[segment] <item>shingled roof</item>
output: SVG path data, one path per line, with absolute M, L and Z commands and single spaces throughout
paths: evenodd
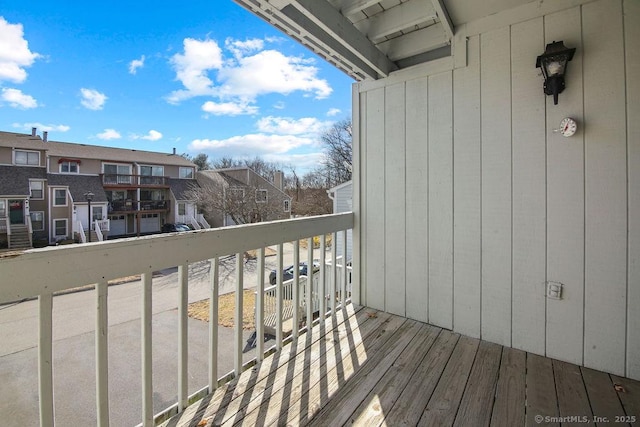
M 194 186 L 199 186 L 195 179 L 169 179 L 170 188 L 176 200 L 186 200 L 190 199 L 186 196 L 187 191 L 191 189 Z
M 46 179 L 47 176 L 45 168 L 39 167 L 17 166 L 6 166 L 0 165 L 0 195 L 9 196 L 23 196 L 28 197 L 30 194 L 29 179 Z
M 138 162 L 162 165 L 195 166 L 192 162 L 176 154 L 137 150 L 133 149 L 107 147 L 95 145 L 54 141 L 43 142 L 38 136 L 33 137 L 31 134 L 22 134 L 0 131 L 0 146 L 36 150 L 47 150 L 49 156 L 71 157 L 82 159 L 98 159 L 117 162 Z
M 103 188 L 101 178 L 97 176 L 67 175 L 63 174 L 48 174 L 47 177 L 49 186 L 67 186 L 74 202 L 81 203 L 86 201 L 85 193 L 90 192 L 94 193 L 93 202 L 107 202 L 108 200 L 105 192 Z

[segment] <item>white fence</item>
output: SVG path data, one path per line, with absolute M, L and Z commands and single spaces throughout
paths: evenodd
M 350 298 L 351 292 L 352 267 L 347 265 L 347 275 L 343 271 L 343 265 L 339 256 L 335 268 L 330 260 L 325 262 L 325 280 L 329 281 L 323 286 L 325 307 L 335 307 L 332 303 L 332 294 L 334 303 L 342 303 Z M 278 285 L 273 285 L 264 289 L 264 321 L 265 333 L 275 334 L 278 316 L 277 301 Z M 294 319 L 294 284 L 295 280 L 293 278 L 282 282 L 282 296 L 283 302 L 281 314 L 283 323 Z M 307 305 L 306 293 L 308 288 L 308 276 L 300 275 L 298 283 L 298 290 L 300 297 L 297 313 L 299 322 L 306 321 Z M 312 276 L 311 293 L 311 310 L 314 315 L 321 309 L 319 288 L 321 277 L 320 271 L 316 271 Z M 295 329 L 296 323 L 291 324 L 291 330 Z M 346 285 L 342 285 L 346 278 Z
M 38 333 L 38 370 L 40 426 L 54 426 L 53 342 L 52 311 L 55 302 L 54 293 L 77 287 L 95 284 L 96 317 L 95 340 L 96 410 L 97 426 L 109 426 L 108 335 L 108 280 L 141 274 L 142 297 L 141 316 L 142 386 L 141 413 L 144 426 L 149 426 L 185 409 L 188 404 L 206 395 L 218 386 L 218 322 L 209 322 L 209 366 L 208 385 L 192 395 L 188 396 L 188 335 L 187 331 L 188 273 L 189 264 L 205 260 L 211 261 L 210 319 L 218 318 L 218 257 L 235 254 L 236 268 L 234 355 L 234 370 L 223 378 L 233 378 L 249 365 L 242 363 L 243 338 L 242 331 L 243 291 L 244 252 L 258 248 L 257 302 L 257 356 L 253 363 L 264 358 L 264 246 L 277 245 L 278 268 L 282 272 L 283 242 L 294 242 L 294 264 L 299 265 L 299 240 L 307 238 L 311 248 L 313 237 L 333 233 L 344 233 L 353 227 L 353 213 L 331 215 L 168 234 L 29 250 L 17 256 L 0 259 L 0 304 L 35 297 L 39 300 Z M 179 292 L 177 304 L 179 321 L 178 346 L 178 387 L 176 404 L 154 417 L 153 408 L 152 363 L 152 272 L 178 266 Z M 304 297 L 307 319 L 313 318 L 311 290 L 308 282 L 303 295 L 295 285 L 290 296 L 294 306 L 300 306 L 300 299 Z M 326 282 L 327 273 L 335 275 L 338 269 L 327 270 L 324 258 L 324 244 L 322 244 L 319 277 L 320 295 L 326 294 L 325 283 L 341 283 L 336 281 Z M 283 313 L 284 288 L 280 277 L 276 286 L 276 313 Z M 282 348 L 284 341 L 282 331 L 283 316 L 276 316 L 276 350 Z M 319 299 L 320 313 L 327 313 L 325 299 Z M 294 327 L 291 338 L 296 339 L 300 331 Z M 313 265 L 313 251 L 309 251 L 309 265 Z M 299 324 L 298 313 L 294 311 L 294 324 Z M 300 283 L 297 268 L 293 283 Z M 333 298 L 329 304 L 334 309 L 337 302 Z M 346 278 L 340 286 L 344 290 L 347 282 Z M 347 291 L 342 291 L 342 302 Z M 345 279 L 348 272 L 343 269 Z M 66 382 L 75 380 L 67 377 Z

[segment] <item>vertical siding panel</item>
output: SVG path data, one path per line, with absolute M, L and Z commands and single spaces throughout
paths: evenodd
M 511 346 L 511 255 L 511 193 L 511 99 L 510 76 L 510 28 L 504 28 L 486 33 L 481 36 L 481 102 L 482 166 L 482 255 L 481 338 L 507 346 Z
M 407 306 L 406 313 L 407 317 L 425 322 L 428 322 L 428 268 L 426 260 L 428 259 L 427 245 L 428 241 L 427 226 L 427 185 L 428 181 L 427 146 L 427 77 L 407 82 L 406 87 L 406 186 L 406 245 L 408 249 L 406 253 L 406 273 L 407 287 L 406 302 Z
M 512 26 L 511 33 L 513 172 L 513 298 L 512 347 L 539 354 L 545 354 L 545 305 L 544 286 L 546 270 L 545 250 L 546 246 L 546 196 L 545 121 L 544 94 L 541 89 L 538 69 L 532 66 L 532 60 L 544 50 L 543 19 L 539 18 Z
M 429 304 L 429 322 L 448 329 L 453 329 L 453 181 L 452 78 L 451 71 L 428 77 L 428 84 L 428 220 Z
M 386 220 L 385 235 L 385 269 L 384 273 L 385 283 L 385 308 L 387 312 L 404 316 L 406 312 L 406 304 L 405 237 L 406 233 L 404 209 L 405 203 L 405 84 L 402 83 L 386 87 L 385 98 L 385 129 L 384 136 L 385 170 L 386 170 L 384 187 L 385 197 L 385 216 Z
M 384 118 L 385 90 L 381 88 L 367 92 L 366 101 L 366 160 L 363 165 L 366 170 L 366 187 L 365 198 L 366 208 L 362 213 L 366 215 L 364 227 L 366 239 L 366 300 L 369 307 L 381 310 L 385 310 L 385 191 L 385 149 L 384 132 L 385 122 Z
M 625 362 L 627 239 L 627 200 L 625 94 L 624 80 L 625 76 L 622 25 L 621 1 L 600 0 L 583 6 L 584 77 L 586 197 L 585 231 L 585 323 L 584 362 L 585 366 L 608 371 L 623 375 Z
M 629 210 L 628 214 L 629 226 L 629 250 L 627 310 L 627 367 L 626 375 L 635 379 L 640 379 L 640 119 L 640 64 L 640 25 L 640 2 L 633 0 L 625 0 L 624 5 L 624 19 L 626 55 L 627 99 L 627 135 L 629 175 L 628 183 Z
M 566 89 L 560 95 L 558 105 L 554 105 L 552 97 L 546 95 L 547 127 L 546 131 L 547 145 L 547 279 L 564 284 L 562 300 L 547 299 L 546 356 L 582 365 L 583 333 L 584 268 L 584 161 L 583 134 L 581 128 L 573 137 L 566 139 L 554 131 L 563 117 L 570 116 L 582 124 L 582 74 L 581 17 L 579 8 L 574 8 L 545 17 L 545 44 L 562 39 L 566 45 L 577 49 L 574 57 L 568 68 Z M 541 92 L 543 81 L 541 74 L 538 80 Z
M 353 134 L 353 148 L 354 152 L 353 161 L 353 202 L 354 222 L 353 237 L 354 241 L 353 264 L 354 268 L 352 274 L 353 285 L 352 290 L 352 299 L 355 304 L 368 305 L 367 298 L 368 285 L 366 275 L 366 263 L 367 259 L 366 246 L 367 239 L 366 232 L 367 200 L 366 196 L 367 184 L 367 134 L 366 129 L 367 117 L 366 113 L 367 109 L 366 105 L 367 93 L 360 93 L 360 85 L 356 82 L 353 87 L 354 106 L 353 110 L 354 120 L 353 127 L 358 130 Z
M 480 51 L 479 36 L 474 36 L 468 40 L 468 66 L 454 70 L 454 247 L 454 331 L 476 338 L 480 338 L 480 264 L 481 260 L 480 235 L 481 208 L 480 129 L 480 70 L 479 59 Z

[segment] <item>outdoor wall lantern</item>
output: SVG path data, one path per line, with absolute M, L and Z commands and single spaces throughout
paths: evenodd
M 565 86 L 564 76 L 566 72 L 568 62 L 572 60 L 576 49 L 572 48 L 570 49 L 564 46 L 563 41 L 555 42 L 546 45 L 545 52 L 536 58 L 536 68 L 542 68 L 542 72 L 544 77 L 544 93 L 548 95 L 553 95 L 555 106 L 558 102 L 558 94 L 564 90 Z
M 84 194 L 84 195 L 88 203 L 88 241 L 91 242 L 91 225 L 92 221 L 91 208 L 91 202 L 93 199 L 94 195 L 92 192 L 88 192 Z

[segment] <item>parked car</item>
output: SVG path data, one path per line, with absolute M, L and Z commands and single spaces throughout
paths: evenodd
M 162 226 L 162 233 L 177 232 L 190 231 L 191 229 L 188 225 L 181 223 L 167 223 Z
M 292 279 L 294 275 L 294 266 L 292 265 L 283 269 L 283 282 Z M 300 262 L 299 267 L 299 272 L 300 276 L 307 276 L 307 262 Z M 276 270 L 272 270 L 269 276 L 270 284 L 275 286 L 277 278 L 276 276 L 277 272 Z M 320 264 L 318 260 L 313 260 L 313 273 L 319 271 Z

